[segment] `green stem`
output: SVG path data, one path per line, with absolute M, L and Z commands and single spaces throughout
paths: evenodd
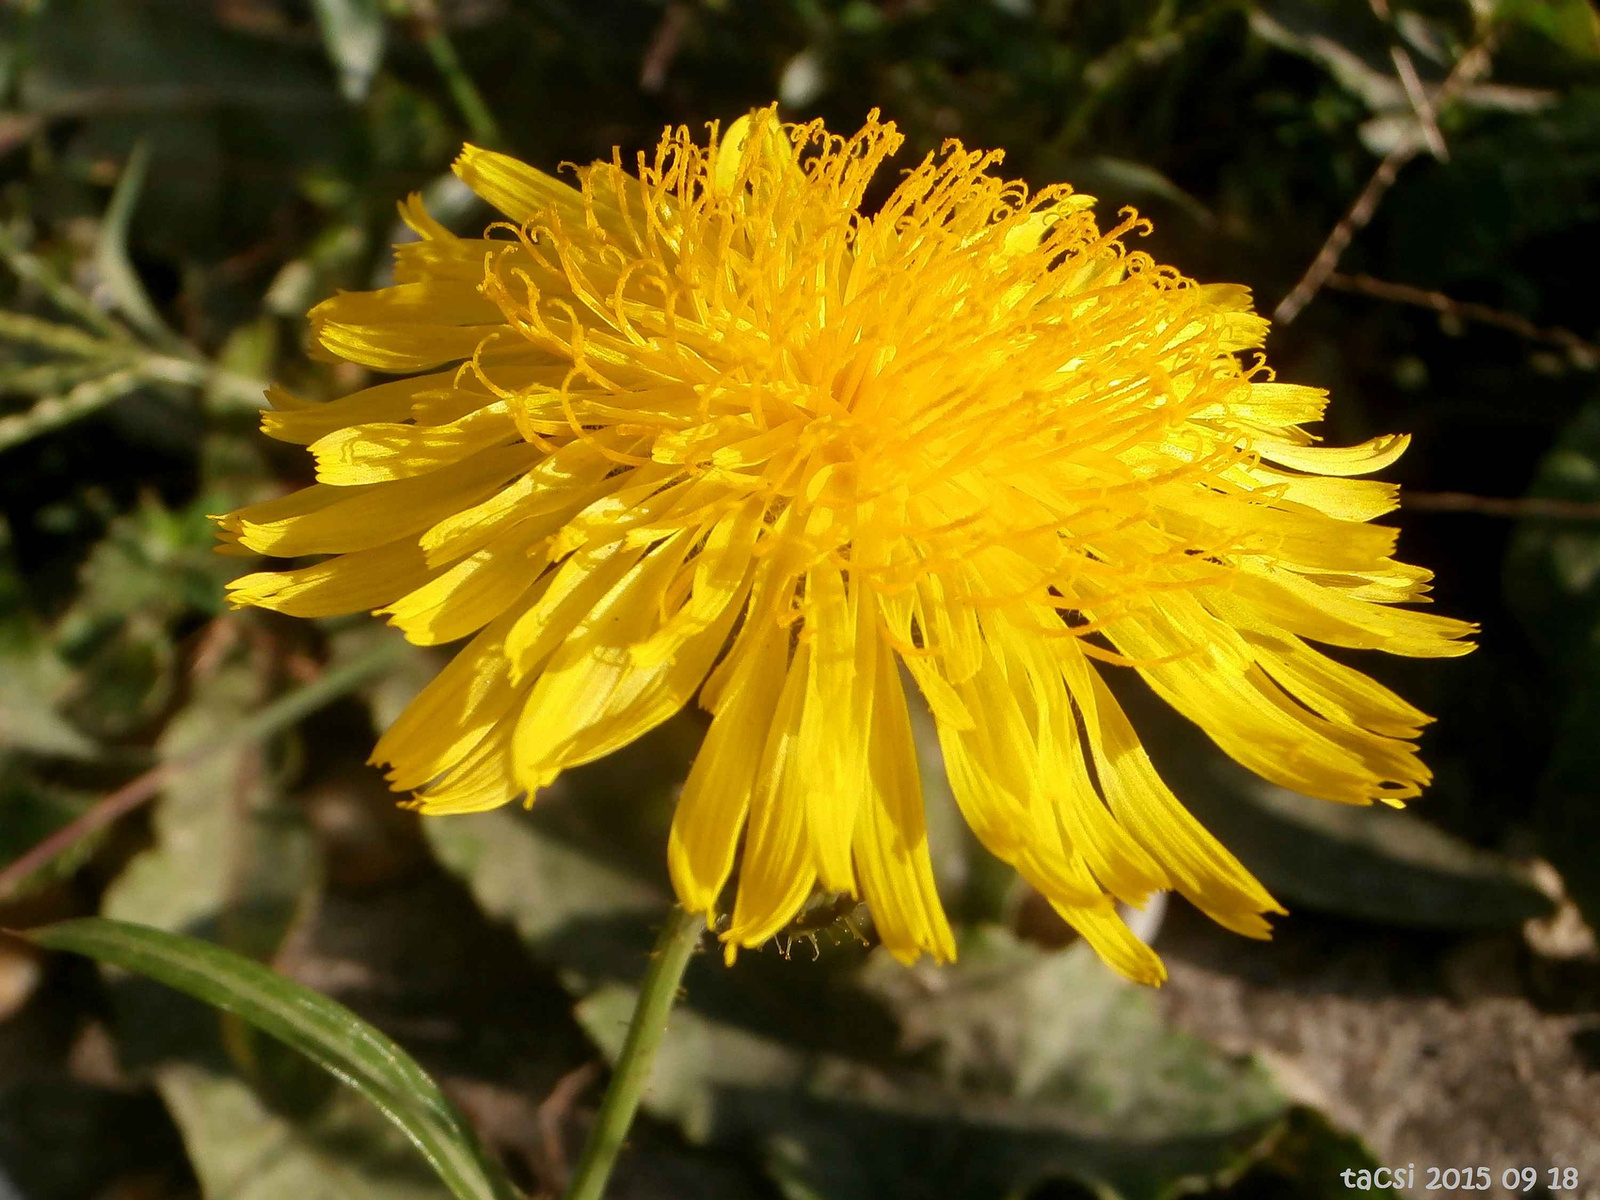
M 139 387 L 143 379 L 136 368 L 125 368 L 78 384 L 59 396 L 46 397 L 24 412 L 0 418 L 0 450 L 7 449 L 77 420 L 114 402 Z
M 616 1063 L 596 1121 L 563 1200 L 597 1200 L 601 1198 L 638 1107 L 654 1056 L 660 1044 L 687 965 L 706 927 L 704 915 L 687 912 L 675 904 L 660 934 L 621 1053 Z
M 51 266 L 23 248 L 7 229 L 0 227 L 0 257 L 19 278 L 39 288 L 57 307 L 82 321 L 103 337 L 127 347 L 132 340 L 127 331 L 99 309 L 74 287 L 59 276 Z
M 481 93 L 462 65 L 453 44 L 443 29 L 436 26 L 424 35 L 424 44 L 445 82 L 475 141 L 487 147 L 497 147 L 502 141 L 501 131 Z

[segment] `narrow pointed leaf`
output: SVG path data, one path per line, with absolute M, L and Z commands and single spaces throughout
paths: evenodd
M 170 349 L 182 348 L 183 343 L 162 319 L 129 258 L 128 243 L 131 220 L 144 184 L 150 160 L 149 144 L 141 139 L 130 153 L 101 224 L 96 250 L 96 267 L 118 310 L 132 325 L 158 345 Z
M 28 938 L 43 947 L 83 954 L 152 979 L 233 1014 L 307 1055 L 368 1099 L 405 1134 L 455 1196 L 463 1200 L 514 1200 L 519 1194 L 479 1146 L 468 1125 L 430 1077 L 397 1044 L 334 1001 L 301 986 L 248 959 L 209 943 L 134 924 L 102 918 L 85 918 L 29 931 Z

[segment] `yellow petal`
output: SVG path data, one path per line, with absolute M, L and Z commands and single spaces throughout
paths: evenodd
M 314 403 L 299 400 L 277 386 L 268 389 L 268 397 L 279 411 L 263 412 L 261 420 L 262 431 L 275 439 L 296 444 L 307 445 L 348 426 L 377 422 L 397 422 L 409 419 L 417 397 L 434 390 L 451 388 L 455 374 L 453 370 L 392 381 L 367 388 L 336 400 Z
M 570 557 L 556 569 L 540 599 L 520 616 L 507 635 L 505 651 L 516 680 L 530 676 L 578 626 L 610 590 L 626 576 L 644 554 L 643 548 L 629 548 L 614 542 L 591 551 L 582 551 Z
M 1069 681 L 1083 716 L 1098 776 L 1114 816 L 1165 869 L 1178 891 L 1224 927 L 1255 937 L 1266 937 L 1270 929 L 1259 913 L 1284 911 L 1240 863 L 1185 810 L 1156 773 L 1134 731 L 1098 672 L 1084 663 L 1070 672 Z
M 509 613 L 484 629 L 446 665 L 410 703 L 378 741 L 369 762 L 388 765 L 389 784 L 397 790 L 418 789 L 455 766 L 512 710 L 515 703 L 527 690 L 513 685 L 503 642 L 515 616 Z
M 855 895 L 857 889 L 851 851 L 857 810 L 867 786 L 873 651 L 877 641 L 869 624 L 864 632 L 872 639 L 865 648 L 866 679 L 860 676 L 857 640 L 860 594 L 850 597 L 838 568 L 825 562 L 806 575 L 807 625 L 816 635 L 812 643 L 797 756 L 818 876 L 824 889 Z
M 498 324 L 468 325 L 461 326 L 415 322 L 359 325 L 329 320 L 316 326 L 317 340 L 321 347 L 335 357 L 390 373 L 426 370 L 448 363 L 470 359 L 485 339 L 505 334 L 505 326 Z
M 1045 793 L 1059 782 L 1040 777 L 1038 746 L 1019 698 L 1023 695 L 1019 680 L 1015 691 L 993 647 L 980 671 L 958 690 L 974 723 L 970 730 L 959 730 L 936 718 L 949 783 L 964 817 L 980 841 L 993 855 L 1012 865 L 1042 894 L 1066 904 L 1091 905 L 1103 895 L 1075 848 L 1064 845 L 1054 808 Z
M 877 643 L 869 710 L 871 715 L 871 782 L 860 802 L 854 834 L 854 855 L 862 889 L 884 946 L 901 961 L 909 962 L 925 951 L 941 962 L 955 959 L 955 945 L 934 882 L 923 813 L 923 795 L 905 694 L 889 647 Z
M 1409 446 L 1410 435 L 1397 434 L 1380 436 L 1352 447 L 1318 447 L 1298 445 L 1266 438 L 1253 439 L 1250 445 L 1269 461 L 1297 470 L 1318 474 L 1336 476 L 1360 475 L 1380 470 L 1398 460 Z
M 688 911 L 707 913 L 708 921 L 730 873 L 766 744 L 764 732 L 774 717 L 786 675 L 787 633 L 775 624 L 768 626 L 764 643 L 754 654 L 754 664 L 743 686 L 732 693 L 713 719 L 677 804 L 668 845 L 668 862 L 676 893 Z
M 1025 671 L 1037 710 L 1035 730 L 1038 746 L 1038 770 L 1045 804 L 1053 811 L 1064 845 L 1077 853 L 1100 886 L 1127 904 L 1142 905 L 1151 893 L 1171 886 L 1162 868 L 1113 817 L 1090 777 L 1077 718 L 1058 660 L 1059 653 L 1077 654 L 1077 648 L 1046 645 L 1025 630 L 1004 629 L 1005 652 Z
M 1218 658 L 1216 648 L 1227 646 L 1233 631 L 1209 615 L 1192 597 L 1173 597 L 1166 612 L 1149 612 L 1107 624 L 1106 633 L 1120 651 L 1147 664 L 1137 668 L 1158 695 L 1201 727 L 1230 756 L 1263 777 L 1295 791 L 1350 803 L 1369 803 L 1376 798 L 1404 799 L 1416 795 L 1429 777 L 1410 742 L 1382 736 L 1359 727 L 1331 722 L 1287 697 L 1255 663 L 1253 650 L 1240 640 L 1231 648 L 1231 662 Z
M 315 328 L 329 322 L 354 326 L 388 326 L 400 324 L 421 324 L 442 326 L 492 325 L 502 320 L 499 307 L 483 295 L 477 284 L 452 280 L 430 280 L 425 282 L 403 283 L 367 291 L 341 292 L 313 307 L 307 315 Z
M 810 649 L 802 642 L 792 659 L 765 741 L 752 795 L 737 897 L 730 927 L 721 936 L 730 950 L 736 946 L 757 947 L 791 921 L 812 891 L 816 876 L 812 849 L 806 827 L 804 798 L 798 794 L 796 760 Z
M 1053 904 L 1054 908 L 1073 928 L 1077 930 L 1107 964 L 1133 982 L 1157 987 L 1168 977 L 1165 968 L 1158 956 L 1132 933 L 1110 903 L 1106 902 L 1093 907 L 1075 907 Z
M 1254 382 L 1238 392 L 1229 407 L 1236 416 L 1272 427 L 1320 421 L 1329 400 L 1325 389 L 1275 382 Z
M 1324 716 L 1396 738 L 1413 738 L 1433 719 L 1364 674 L 1331 659 L 1294 638 L 1284 638 L 1260 658 L 1264 669 L 1302 702 Z
M 509 156 L 470 145 L 465 146 L 453 166 L 455 174 L 475 192 L 518 224 L 545 219 L 552 214 L 581 228 L 584 214 L 582 199 L 576 190 L 559 180 Z
M 1209 596 L 1207 602 L 1220 613 L 1228 614 L 1236 603 L 1250 606 L 1249 621 L 1268 621 L 1286 632 L 1328 644 L 1356 648 L 1373 648 L 1414 657 L 1450 657 L 1468 654 L 1474 647 L 1465 639 L 1478 631 L 1475 624 L 1423 612 L 1389 607 L 1342 594 L 1338 588 L 1320 585 L 1291 572 L 1247 565 L 1230 579 L 1228 593 Z
M 262 553 L 282 557 L 363 550 L 424 529 L 452 513 L 474 505 L 533 464 L 540 452 L 533 446 L 518 444 L 485 451 L 468 459 L 410 479 L 347 488 L 317 485 L 293 496 L 240 510 L 229 519 L 237 521 L 241 544 Z
M 419 541 L 430 562 L 448 562 L 480 549 L 512 524 L 534 517 L 549 517 L 563 524 L 606 491 L 606 476 L 615 465 L 587 443 L 575 442 L 556 451 L 510 485 L 481 502 L 448 515 L 425 531 Z
M 353 425 L 321 437 L 309 447 L 316 459 L 318 481 L 339 486 L 365 484 L 418 476 L 454 463 L 474 454 L 518 439 L 518 430 L 504 402 L 485 406 L 456 421 L 440 425 L 375 423 Z
M 404 540 L 335 557 L 310 566 L 285 571 L 252 573 L 229 583 L 228 601 L 235 607 L 256 606 L 298 617 L 324 617 L 375 609 L 428 582 L 433 574 L 414 542 Z
M 455 241 L 460 239 L 428 213 L 420 192 L 412 192 L 402 201 L 397 204 L 398 214 L 406 225 L 423 240 Z
M 431 783 L 417 794 L 414 805 L 426 814 L 435 815 L 474 813 L 494 809 L 517 798 L 522 794 L 510 766 L 512 720 L 507 719 L 497 724 L 441 778 Z
M 1287 500 L 1313 508 L 1341 521 L 1364 522 L 1393 511 L 1399 504 L 1399 489 L 1397 485 L 1380 481 L 1293 474 L 1258 465 L 1250 471 L 1255 486 L 1277 490 Z
M 634 665 L 628 648 L 648 635 L 661 620 L 656 602 L 662 588 L 682 562 L 689 536 L 681 533 L 648 555 L 594 605 L 540 672 L 517 727 L 514 743 L 515 770 L 530 792 L 567 768 L 591 761 L 631 741 L 668 719 L 691 699 L 722 646 L 738 609 L 732 604 L 715 622 L 686 642 L 673 657 L 649 668 Z
M 544 568 L 542 550 L 550 530 L 535 520 L 521 523 L 417 589 L 378 611 L 378 615 L 390 615 L 390 623 L 403 631 L 407 639 L 417 645 L 438 645 L 471 635 L 501 615 L 527 593 L 531 583 Z
M 765 500 L 756 496 L 716 522 L 695 561 L 695 571 L 690 600 L 651 636 L 633 645 L 629 651 L 636 665 L 652 666 L 674 655 L 685 642 L 720 617 L 748 585 L 757 538 L 761 530 L 765 507 Z

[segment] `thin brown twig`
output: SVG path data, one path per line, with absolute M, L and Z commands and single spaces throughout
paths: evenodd
M 1417 118 L 1429 152 L 1437 161 L 1449 161 L 1449 151 L 1437 123 L 1435 107 L 1429 101 L 1419 75 L 1409 54 L 1404 47 L 1397 43 L 1391 46 L 1391 57 L 1408 99 Z
M 1401 169 L 1419 154 L 1421 147 L 1415 144 L 1404 144 L 1391 151 L 1380 163 L 1349 210 L 1331 232 L 1305 273 L 1274 310 L 1273 321 L 1283 325 L 1290 324 L 1324 285 L 1357 232 L 1370 223 L 1380 203 L 1395 182 Z M 1441 110 L 1461 88 L 1477 80 L 1489 69 L 1492 40 L 1490 35 L 1463 54 L 1439 89 L 1432 106 L 1434 112 Z
M 562 1127 L 579 1095 L 592 1083 L 599 1073 L 599 1063 L 592 1059 L 562 1076 L 537 1108 L 537 1123 L 540 1130 L 544 1180 L 556 1194 L 564 1192 L 570 1180 L 570 1168 L 565 1151 Z
M 197 680 L 204 679 L 212 675 L 230 650 L 237 644 L 241 636 L 238 619 L 234 613 L 228 612 L 212 619 L 194 636 L 189 671 L 191 678 Z
M 1422 511 L 1464 513 L 1514 519 L 1539 518 L 1584 521 L 1600 521 L 1600 502 L 1579 501 L 1548 497 L 1523 497 L 1517 498 L 1487 497 L 1458 492 L 1402 491 L 1401 500 L 1404 507 Z
M 180 760 L 159 764 L 97 802 L 79 817 L 54 832 L 0 871 L 0 900 L 9 899 L 21 884 L 67 849 L 99 830 L 108 826 L 155 796 L 178 771 L 206 755 L 202 752 Z
M 1436 120 L 1435 105 L 1430 102 L 1410 54 L 1398 33 L 1388 0 L 1368 0 L 1375 16 L 1387 27 L 1390 41 L 1390 56 L 1426 142 L 1429 151 L 1438 161 L 1448 161 L 1449 153 Z
M 1384 157 L 1355 202 L 1329 235 L 1313 261 L 1296 285 L 1280 302 L 1273 314 L 1273 321 L 1284 326 L 1291 323 L 1322 287 L 1356 234 L 1370 222 L 1384 196 L 1396 180 L 1400 170 L 1417 155 L 1417 147 L 1403 144 Z
M 1354 275 L 1332 272 L 1324 282 L 1327 287 L 1426 308 L 1462 320 L 1495 326 L 1532 341 L 1555 345 L 1567 350 L 1577 365 L 1590 369 L 1600 365 L 1600 344 L 1585 339 L 1565 328 L 1546 328 L 1538 326 L 1518 315 L 1478 303 L 1458 301 L 1442 293 L 1408 285 L 1393 283 L 1362 274 Z
M 401 646 L 387 641 L 346 665 L 324 670 L 317 679 L 283 695 L 245 719 L 228 736 L 207 743 L 157 765 L 101 799 L 79 817 L 60 828 L 0 870 L 0 900 L 8 899 L 36 872 L 68 848 L 154 798 L 171 779 L 228 748 L 253 743 L 287 729 L 301 719 L 357 687 L 397 662 Z

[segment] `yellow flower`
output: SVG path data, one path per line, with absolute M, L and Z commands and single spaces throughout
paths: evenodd
M 1275 901 L 1184 809 L 1156 773 L 1100 671 L 1130 668 L 1241 764 L 1293 790 L 1348 803 L 1403 802 L 1429 780 L 1411 741 L 1428 717 L 1308 642 L 1426 656 L 1465 653 L 1469 624 L 1391 606 L 1421 599 L 1430 573 L 1394 561 L 1395 530 L 1366 523 L 1396 506 L 1394 486 L 1350 478 L 1394 462 L 1406 437 L 1324 449 L 1301 426 L 1320 419 L 1326 396 L 1239 361 L 1267 332 L 1242 286 L 1197 285 L 1120 243 L 1141 225 L 1130 212 L 1101 232 L 1084 195 L 997 178 L 999 155 L 948 145 L 909 171 L 871 216 L 862 207 L 874 174 L 903 139 L 874 113 L 853 138 L 778 122 L 767 108 L 698 143 L 670 129 L 652 154 L 576 168 L 577 189 L 504 155 L 467 147 L 456 174 L 507 217 L 480 239 L 454 237 L 410 197 L 401 212 L 420 239 L 398 246 L 395 286 L 334 297 L 311 312 L 317 343 L 329 354 L 402 377 L 320 405 L 274 390 L 264 431 L 314 453 L 318 483 L 219 519 L 230 548 L 321 562 L 237 579 L 231 599 L 305 617 L 375 609 L 420 645 L 473 638 L 379 741 L 373 756 L 426 813 L 470 813 L 526 796 L 660 724 L 696 696 L 713 718 L 678 805 L 667 854 L 679 898 L 710 918 L 743 846 L 726 948 L 758 945 L 786 926 L 817 888 L 863 896 L 894 955 L 955 955 L 934 886 L 902 667 L 932 710 L 955 798 L 982 844 L 1018 870 L 1120 972 L 1159 983 L 1161 962 L 1125 927 L 1114 906 L 1173 888 L 1230 930 L 1265 937 Z

